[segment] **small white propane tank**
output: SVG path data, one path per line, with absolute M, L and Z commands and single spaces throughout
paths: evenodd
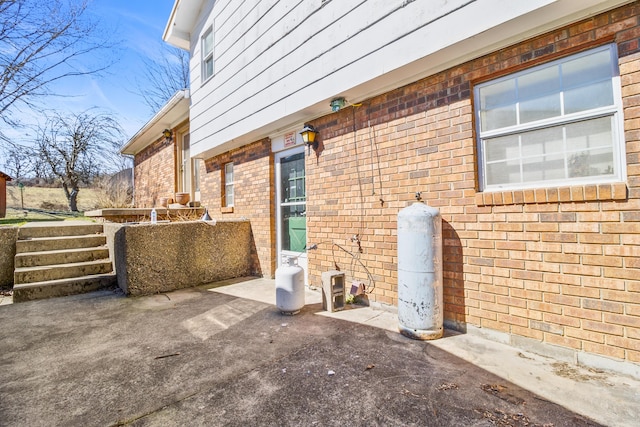
M 286 263 L 277 268 L 275 277 L 276 287 L 276 305 L 283 314 L 292 315 L 296 314 L 305 306 L 304 269 L 295 263 L 295 258 L 289 257 Z

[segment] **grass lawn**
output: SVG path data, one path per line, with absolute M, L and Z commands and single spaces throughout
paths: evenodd
M 4 218 L 0 218 L 0 226 L 5 225 L 21 225 L 27 222 L 48 221 L 61 221 L 75 219 L 85 219 L 89 220 L 89 218 L 83 216 L 82 212 L 73 213 L 69 212 L 56 212 L 33 209 L 18 210 L 11 208 L 7 208 L 6 217 Z
M 58 211 L 64 212 L 68 210 L 68 205 L 63 188 L 57 188 L 31 187 L 25 186 L 23 189 L 23 198 L 24 208 L 29 209 L 36 209 Z M 98 202 L 98 191 L 90 188 L 81 188 L 78 194 L 78 209 L 82 211 L 96 209 Z M 20 189 L 16 185 L 7 186 L 7 208 L 22 209 L 21 193 Z
M 21 198 L 21 191 L 16 185 L 7 186 L 7 210 L 5 218 L 0 218 L 0 225 L 20 225 L 26 222 L 41 221 L 50 221 L 83 218 L 82 211 L 95 209 L 98 203 L 97 189 L 81 188 L 78 197 L 78 208 L 80 212 L 73 213 L 68 211 L 68 206 L 64 192 L 62 188 L 24 187 Z

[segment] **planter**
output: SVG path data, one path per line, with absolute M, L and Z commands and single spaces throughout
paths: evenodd
M 160 206 L 167 208 L 169 204 L 173 203 L 173 199 L 171 198 L 165 197 L 161 197 L 160 199 L 159 197 L 159 202 Z
M 189 202 L 190 198 L 190 194 L 188 193 L 175 193 L 175 202 L 182 205 L 186 205 Z

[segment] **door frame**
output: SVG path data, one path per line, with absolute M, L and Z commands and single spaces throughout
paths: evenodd
M 305 285 L 308 285 L 308 261 L 306 252 L 302 253 L 282 250 L 282 216 L 281 195 L 282 191 L 281 184 L 281 159 L 304 152 L 304 146 L 295 146 L 295 147 L 274 153 L 275 184 L 276 230 L 276 267 L 283 265 L 283 255 L 298 255 L 298 265 L 304 269 Z M 305 230 L 307 228 L 305 216 Z M 306 163 L 305 165 L 305 177 L 306 175 Z M 306 207 L 306 199 L 305 204 Z

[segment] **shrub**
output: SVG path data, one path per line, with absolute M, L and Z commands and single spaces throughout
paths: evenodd
M 97 208 L 121 208 L 132 207 L 133 195 L 133 189 L 129 180 L 123 179 L 116 179 L 113 177 L 104 177 L 94 181 L 95 188 L 97 191 Z

